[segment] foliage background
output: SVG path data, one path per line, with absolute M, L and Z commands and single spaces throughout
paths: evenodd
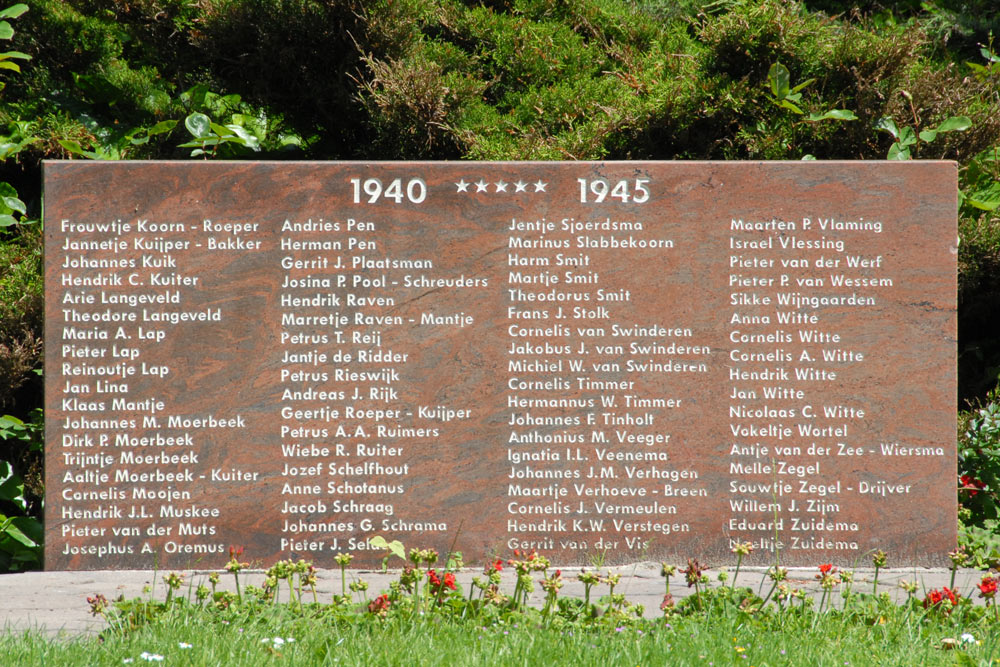
M 960 213 L 959 324 L 960 498 L 967 539 L 997 557 L 997 485 L 1000 463 L 993 420 L 1000 355 L 996 318 L 1000 312 L 1000 63 L 992 36 L 1000 31 L 1000 6 L 991 0 L 867 1 L 715 0 L 210 0 L 38 0 L 14 20 L 13 49 L 31 57 L 14 69 L 0 65 L 0 183 L 0 214 L 18 222 L 0 230 L 0 411 L 13 417 L 0 429 L 0 509 L 0 569 L 38 565 L 4 532 L 4 517 L 40 517 L 42 495 L 40 431 L 42 334 L 40 160 L 48 158 L 111 159 L 592 159 L 885 159 L 899 138 L 878 125 L 890 117 L 900 132 L 930 130 L 950 118 L 969 118 L 967 129 L 939 134 L 933 141 L 913 140 L 912 158 L 958 160 L 963 194 Z M 796 111 L 780 104 L 769 76 L 776 62 L 787 68 L 792 87 L 813 80 L 800 91 Z M 832 109 L 848 110 L 856 120 L 807 121 Z

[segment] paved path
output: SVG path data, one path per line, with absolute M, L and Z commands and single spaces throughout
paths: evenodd
M 0 626 L 9 632 L 37 629 L 51 635 L 95 634 L 105 627 L 103 619 L 91 617 L 86 597 L 102 593 L 110 600 L 122 595 L 128 598 L 142 596 L 153 585 L 156 598 L 163 600 L 165 589 L 160 572 L 155 578 L 151 571 L 91 571 L 87 572 L 36 572 L 16 574 L 0 574 Z M 625 593 L 630 602 L 644 604 L 647 617 L 657 617 L 665 586 L 658 563 L 642 563 L 637 565 L 602 569 L 620 573 L 623 577 L 615 592 Z M 902 580 L 917 581 L 920 592 L 949 585 L 951 571 L 944 569 L 882 569 L 879 576 L 879 590 L 888 592 L 897 601 L 905 600 L 906 594 L 897 584 Z M 348 570 L 348 582 L 361 578 L 369 582 L 369 596 L 376 594 L 398 576 L 398 569 L 387 574 L 361 570 Z M 340 570 L 321 570 L 318 574 L 318 595 L 320 601 L 329 601 L 332 595 L 341 591 Z M 789 568 L 788 585 L 817 593 L 816 568 Z M 765 592 L 771 587 L 764 568 L 743 568 L 737 584 Z M 583 596 L 583 586 L 575 578 L 581 568 L 564 568 L 563 573 L 565 584 L 559 595 Z M 974 570 L 961 570 L 956 579 L 956 587 L 967 596 L 980 580 L 982 573 Z M 870 592 L 874 572 L 870 569 L 858 569 L 854 575 L 854 590 Z M 190 584 L 207 583 L 208 571 L 190 571 L 185 573 L 184 594 Z M 671 580 L 671 592 L 678 599 L 693 592 L 683 584 L 683 576 L 677 575 Z M 241 574 L 241 583 L 262 585 L 263 575 L 259 570 Z M 467 570 L 460 573 L 458 580 L 465 588 L 478 571 Z M 513 573 L 505 570 L 503 590 L 509 594 L 513 589 Z M 708 570 L 707 574 L 716 587 L 718 570 Z M 233 578 L 224 572 L 221 583 L 230 584 Z M 594 589 L 597 596 L 607 593 L 604 585 Z M 540 587 L 536 586 L 536 603 L 541 601 Z

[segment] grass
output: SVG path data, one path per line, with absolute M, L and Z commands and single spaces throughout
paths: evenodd
M 983 665 L 1000 664 L 997 627 L 990 614 L 926 611 L 918 604 L 900 606 L 863 599 L 845 609 L 820 614 L 809 607 L 787 607 L 767 613 L 748 614 L 729 604 L 706 604 L 707 613 L 618 622 L 608 618 L 582 625 L 557 617 L 541 622 L 537 614 L 499 616 L 490 621 L 467 621 L 447 612 L 434 611 L 418 615 L 390 615 L 383 619 L 364 613 L 334 613 L 333 605 L 305 605 L 301 612 L 296 606 L 246 603 L 219 610 L 178 599 L 150 622 L 129 631 L 111 615 L 112 626 L 99 637 L 50 638 L 38 633 L 0 635 L 0 652 L 6 665 L 111 665 L 156 663 L 186 665 L 540 665 L 545 664 L 690 665 Z M 945 639 L 955 640 L 956 648 L 943 649 Z M 960 637 L 967 632 L 976 639 L 965 643 Z

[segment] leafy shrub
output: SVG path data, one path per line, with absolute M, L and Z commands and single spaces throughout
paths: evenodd
M 42 446 L 44 427 L 41 410 L 34 410 L 31 422 L 26 422 L 9 415 L 0 416 L 0 571 L 8 571 L 40 568 L 42 563 L 42 545 L 43 533 L 41 517 L 43 491 L 41 470 Z
M 1000 386 L 990 392 L 986 405 L 963 415 L 959 444 L 958 469 L 960 502 L 969 512 L 967 523 L 982 527 L 986 521 L 995 521 L 1000 518 Z
M 359 154 L 354 141 L 360 130 L 352 76 L 361 64 L 356 39 L 364 43 L 363 3 L 350 0 L 323 2 L 312 0 L 220 0 L 206 5 L 196 30 L 191 32 L 190 39 L 200 59 L 218 83 L 204 82 L 214 89 L 237 91 L 248 103 L 281 110 L 293 125 L 322 136 L 327 155 L 346 157 Z

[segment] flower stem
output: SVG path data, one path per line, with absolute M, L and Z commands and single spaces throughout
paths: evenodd
M 774 580 L 771 587 L 769 591 L 763 600 L 761 606 L 762 610 L 767 603 L 774 591 L 775 591 L 778 584 L 777 580 Z

